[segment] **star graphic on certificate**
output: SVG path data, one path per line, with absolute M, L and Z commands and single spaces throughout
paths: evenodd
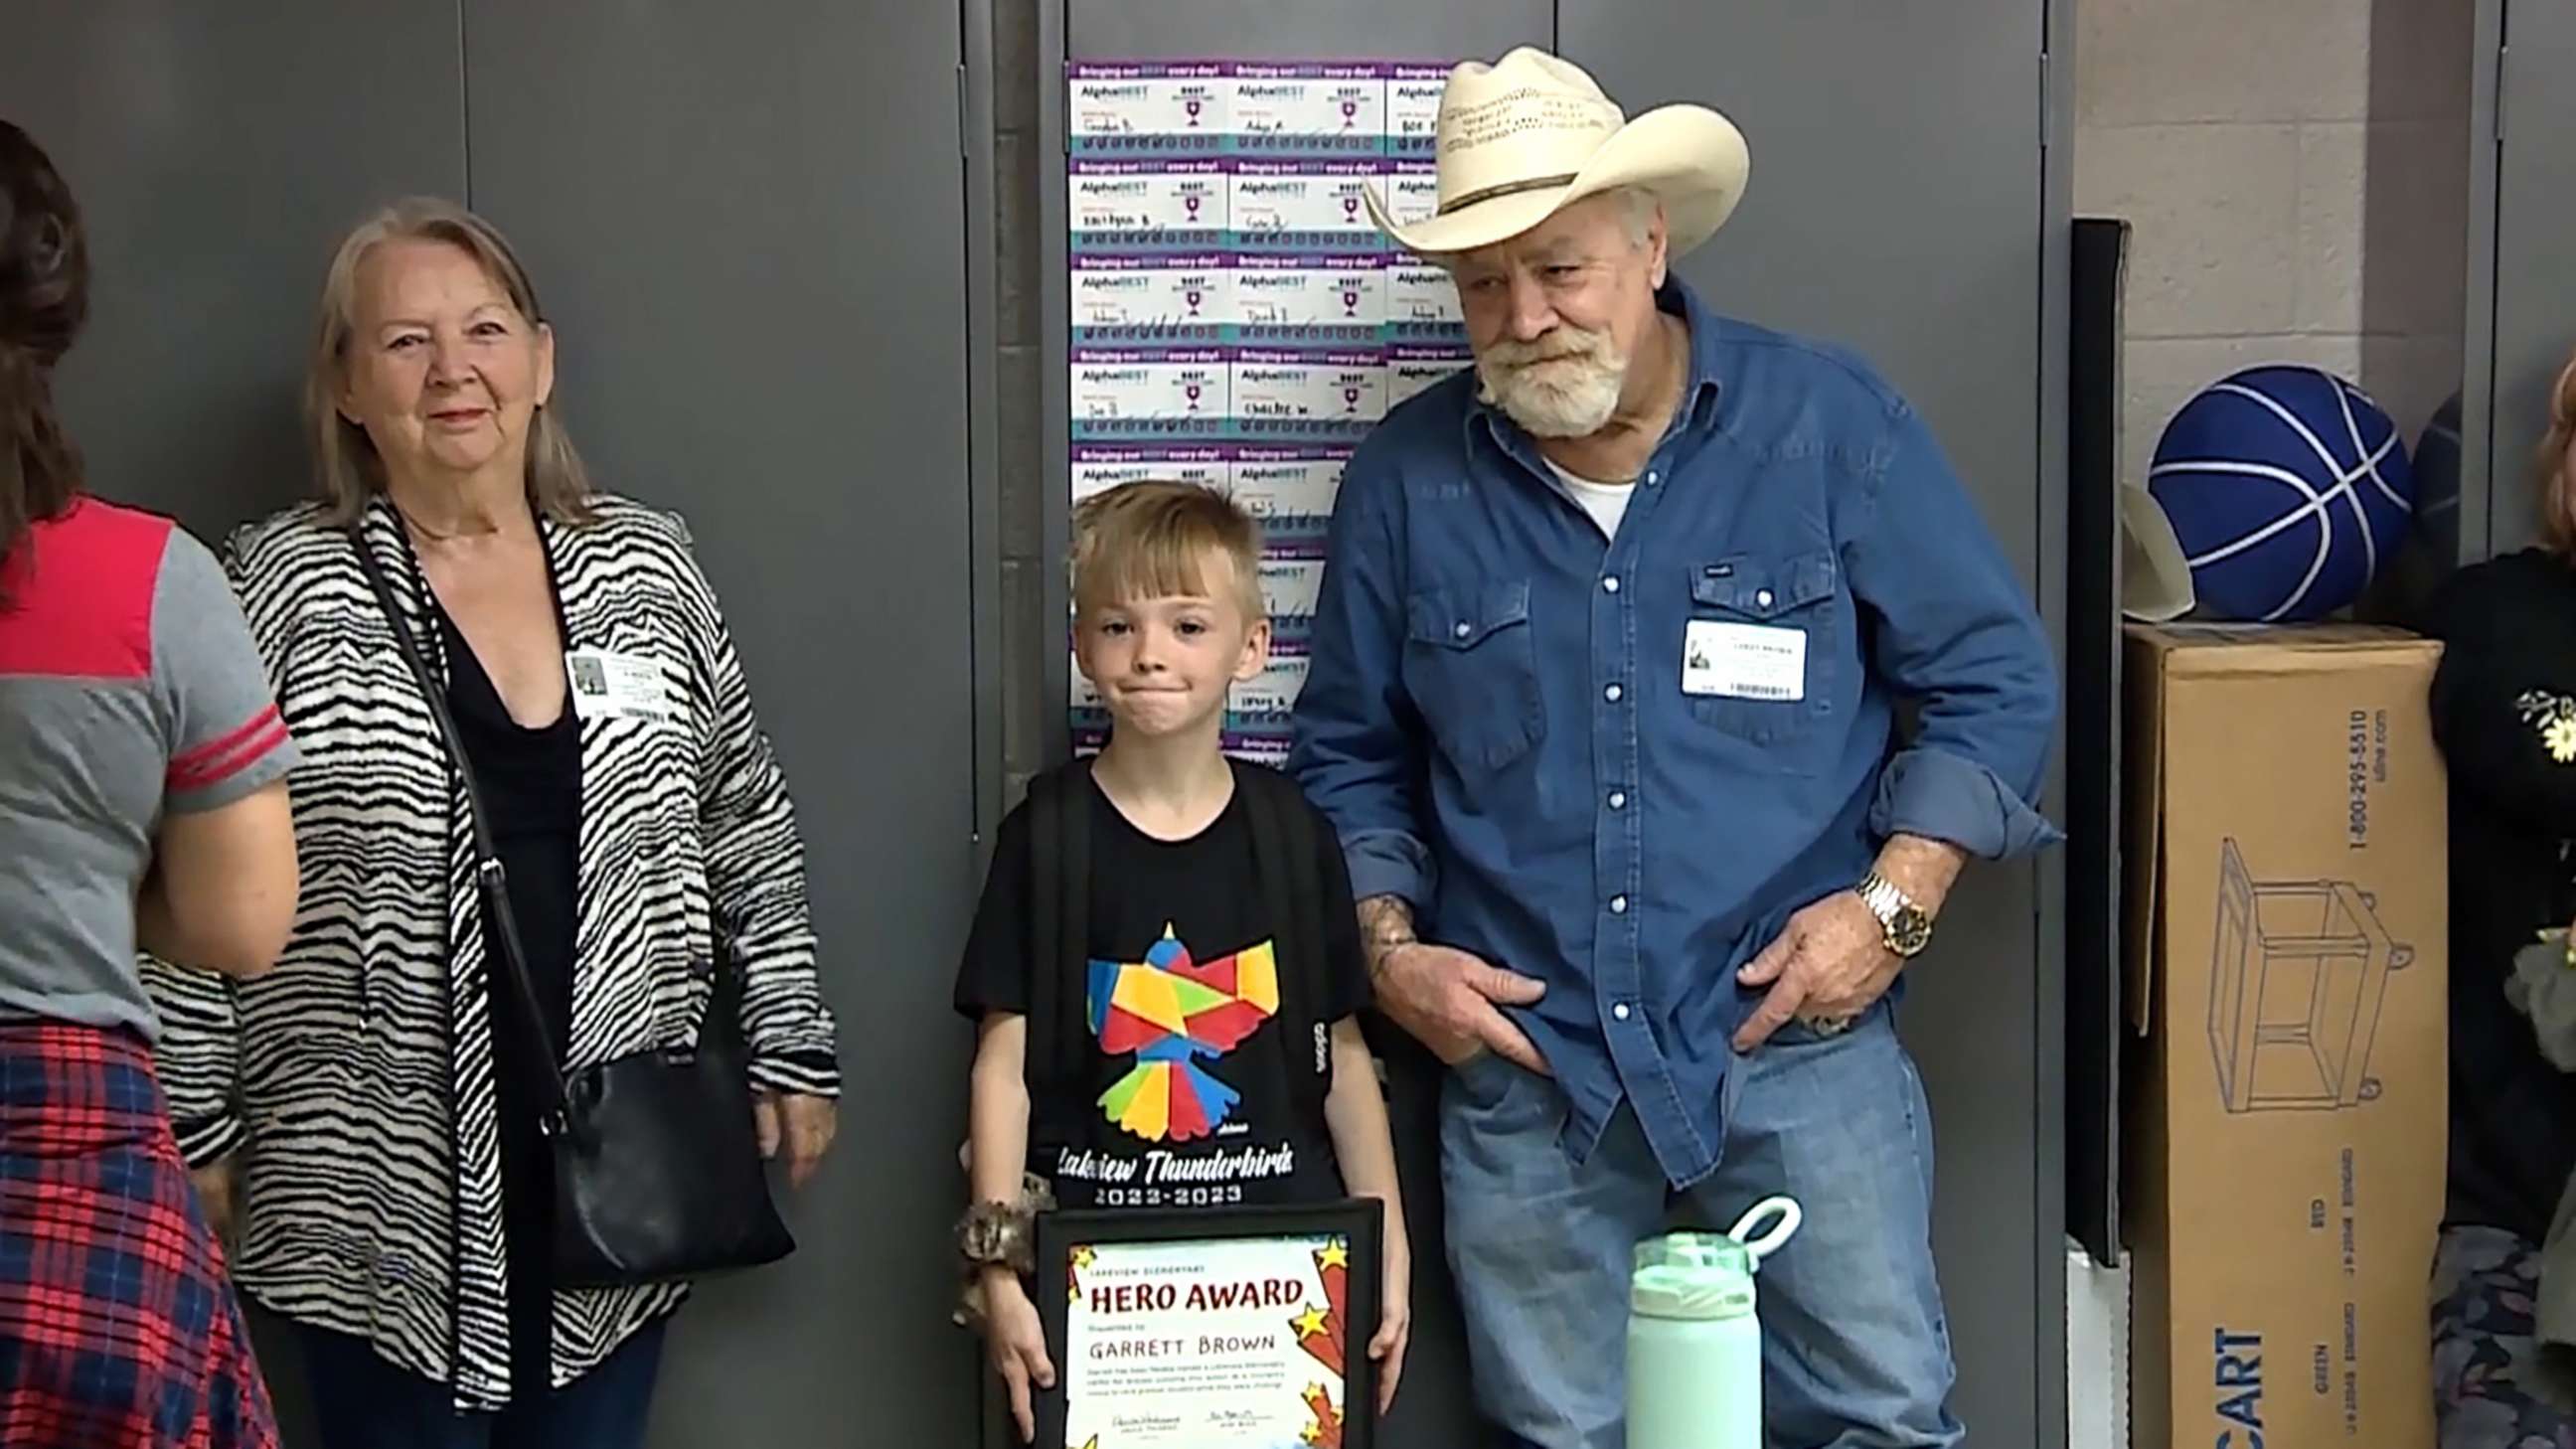
M 1345 1350 L 1349 1247 L 1347 1239 L 1335 1237 L 1311 1251 L 1326 1302 L 1320 1307 L 1310 1305 L 1289 1321 L 1300 1348 L 1337 1375 L 1345 1372 Z
M 1343 1417 L 1323 1384 L 1312 1384 L 1301 1395 L 1309 1407 L 1312 1420 L 1300 1435 L 1302 1442 L 1318 1449 L 1340 1449 L 1344 1435 Z
M 1091 1265 L 1097 1255 L 1095 1249 L 1088 1245 L 1077 1245 L 1068 1252 L 1067 1289 L 1069 1303 L 1077 1304 L 1083 1300 L 1079 1274 Z

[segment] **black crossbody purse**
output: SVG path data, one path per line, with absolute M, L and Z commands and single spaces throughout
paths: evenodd
M 773 1263 L 793 1253 L 796 1243 L 774 1207 L 753 1128 L 753 1098 L 738 1032 L 739 976 L 719 944 L 711 1002 L 695 1048 L 659 1048 L 570 1071 L 546 1027 L 525 963 L 505 872 L 486 823 L 480 792 L 445 698 L 375 557 L 355 531 L 350 539 L 425 698 L 466 796 L 476 858 L 476 884 L 488 955 L 498 953 L 523 1002 L 555 1087 L 541 1125 L 552 1150 L 555 1174 L 553 1279 L 562 1287 L 621 1287 L 677 1282 Z

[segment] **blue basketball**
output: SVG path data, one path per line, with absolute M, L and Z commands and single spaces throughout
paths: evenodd
M 2318 620 L 2352 604 L 2397 551 L 2413 511 L 2413 484 L 2408 457 L 2391 418 L 2359 388 L 2321 368 L 2269 364 L 2239 371 L 2201 390 L 2174 415 L 2160 438 L 2149 474 L 2148 488 L 2170 520 L 2191 568 L 2199 616 L 2231 621 L 2291 622 Z

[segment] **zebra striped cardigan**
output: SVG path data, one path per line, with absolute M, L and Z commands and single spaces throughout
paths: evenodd
M 185 1155 L 198 1166 L 245 1145 L 245 1227 L 233 1271 L 252 1296 L 290 1318 L 365 1338 L 397 1365 L 449 1386 L 459 1408 L 494 1408 L 509 1400 L 506 1288 L 487 971 L 465 801 L 425 701 L 344 532 L 308 504 L 234 532 L 225 559 L 304 763 L 290 776 L 303 883 L 295 932 L 272 972 L 242 983 L 145 963 L 165 1030 L 158 1057 Z M 713 593 L 677 517 L 603 495 L 590 525 L 541 524 L 569 644 L 654 656 L 681 685 L 687 708 L 678 721 L 582 720 L 577 954 L 567 1058 L 572 1067 L 693 1039 L 709 998 L 715 932 L 743 971 L 742 1021 L 756 1084 L 790 1092 L 837 1095 L 835 1024 L 819 990 L 802 853 L 790 802 Z M 553 1317 L 553 1381 L 568 1382 L 681 1299 L 682 1286 L 557 1292 Z M 425 582 L 395 512 L 379 498 L 359 525 L 436 669 L 443 670 Z

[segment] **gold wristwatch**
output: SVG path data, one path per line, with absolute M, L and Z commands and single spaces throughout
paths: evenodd
M 1882 924 L 1885 948 L 1902 959 L 1911 959 L 1929 945 L 1934 918 L 1894 884 L 1873 869 L 1855 889 L 1864 903 Z

